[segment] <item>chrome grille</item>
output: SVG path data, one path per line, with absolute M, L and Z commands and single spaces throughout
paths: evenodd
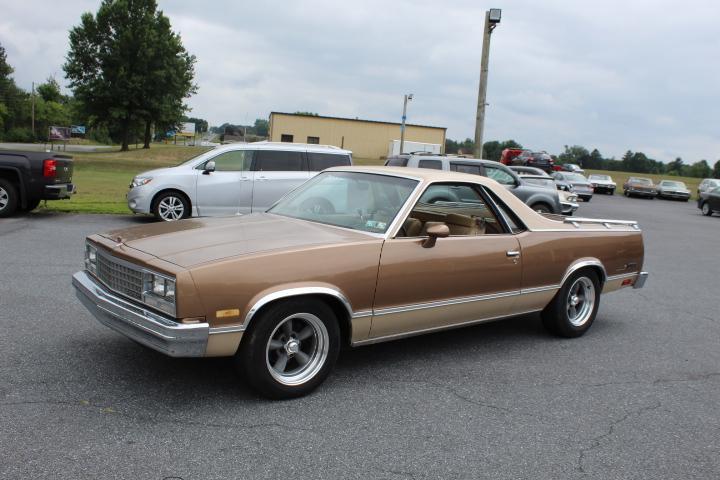
M 143 276 L 141 269 L 127 262 L 121 261 L 110 256 L 105 253 L 98 250 L 97 259 L 97 275 L 100 281 L 104 283 L 110 289 L 134 299 L 142 300 Z

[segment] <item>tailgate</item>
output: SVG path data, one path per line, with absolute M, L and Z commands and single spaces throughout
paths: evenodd
M 59 184 L 72 183 L 73 167 L 73 161 L 71 156 L 61 155 L 55 155 L 49 159 L 54 160 L 56 169 L 55 170 L 56 175 L 52 183 Z

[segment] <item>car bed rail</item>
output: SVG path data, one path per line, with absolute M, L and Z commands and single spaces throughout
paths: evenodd
M 602 225 L 609 229 L 610 229 L 614 226 L 622 226 L 631 227 L 636 230 L 641 230 L 637 222 L 638 221 L 622 220 L 599 219 L 587 218 L 571 217 L 573 218 L 565 218 L 564 223 L 571 224 L 579 229 L 582 224 L 589 224 Z

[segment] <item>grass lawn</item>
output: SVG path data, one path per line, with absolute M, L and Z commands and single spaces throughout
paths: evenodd
M 617 186 L 615 193 L 621 195 L 623 194 L 622 186 L 630 176 L 649 178 L 657 185 L 662 180 L 683 181 L 691 193 L 691 199 L 697 200 L 697 188 L 702 179 L 698 178 L 651 174 L 612 171 L 592 170 L 588 169 L 584 171 L 586 175 L 595 174 L 601 174 L 610 175 Z
M 132 178 L 139 173 L 152 169 L 176 165 L 207 150 L 207 147 L 193 147 L 157 144 L 153 144 L 150 149 L 132 149 L 128 152 L 116 151 L 84 153 L 72 153 L 74 164 L 73 182 L 77 188 L 77 193 L 69 200 L 49 201 L 46 206 L 42 202 L 40 208 L 48 211 L 123 214 L 131 213 L 127 206 L 125 197 Z

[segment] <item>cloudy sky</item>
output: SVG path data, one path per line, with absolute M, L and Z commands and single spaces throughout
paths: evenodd
M 667 162 L 681 155 L 686 162 L 720 160 L 720 3 L 716 0 L 629 0 L 621 1 L 495 0 L 491 2 L 456 0 L 357 0 L 352 2 L 323 0 L 246 2 L 234 0 L 198 1 L 160 0 L 159 4 L 183 38 L 186 48 L 198 57 L 197 72 L 198 94 L 191 99 L 192 115 L 208 119 L 212 123 L 251 123 L 258 117 L 266 118 L 270 111 L 313 111 L 324 115 L 400 121 L 403 93 L 415 94 L 408 113 L 408 122 L 448 127 L 449 138 L 473 137 L 484 10 L 494 6 L 503 9 L 502 21 L 492 38 L 485 140 L 512 138 L 529 147 L 559 153 L 565 144 L 579 144 L 619 158 L 628 148 Z M 61 8 L 52 8 L 49 1 L 24 0 L 0 6 L 0 39 L 15 70 L 16 83 L 25 88 L 52 75 L 64 84 L 62 65 L 68 46 L 67 33 L 84 11 L 96 11 L 99 1 L 63 0 Z

